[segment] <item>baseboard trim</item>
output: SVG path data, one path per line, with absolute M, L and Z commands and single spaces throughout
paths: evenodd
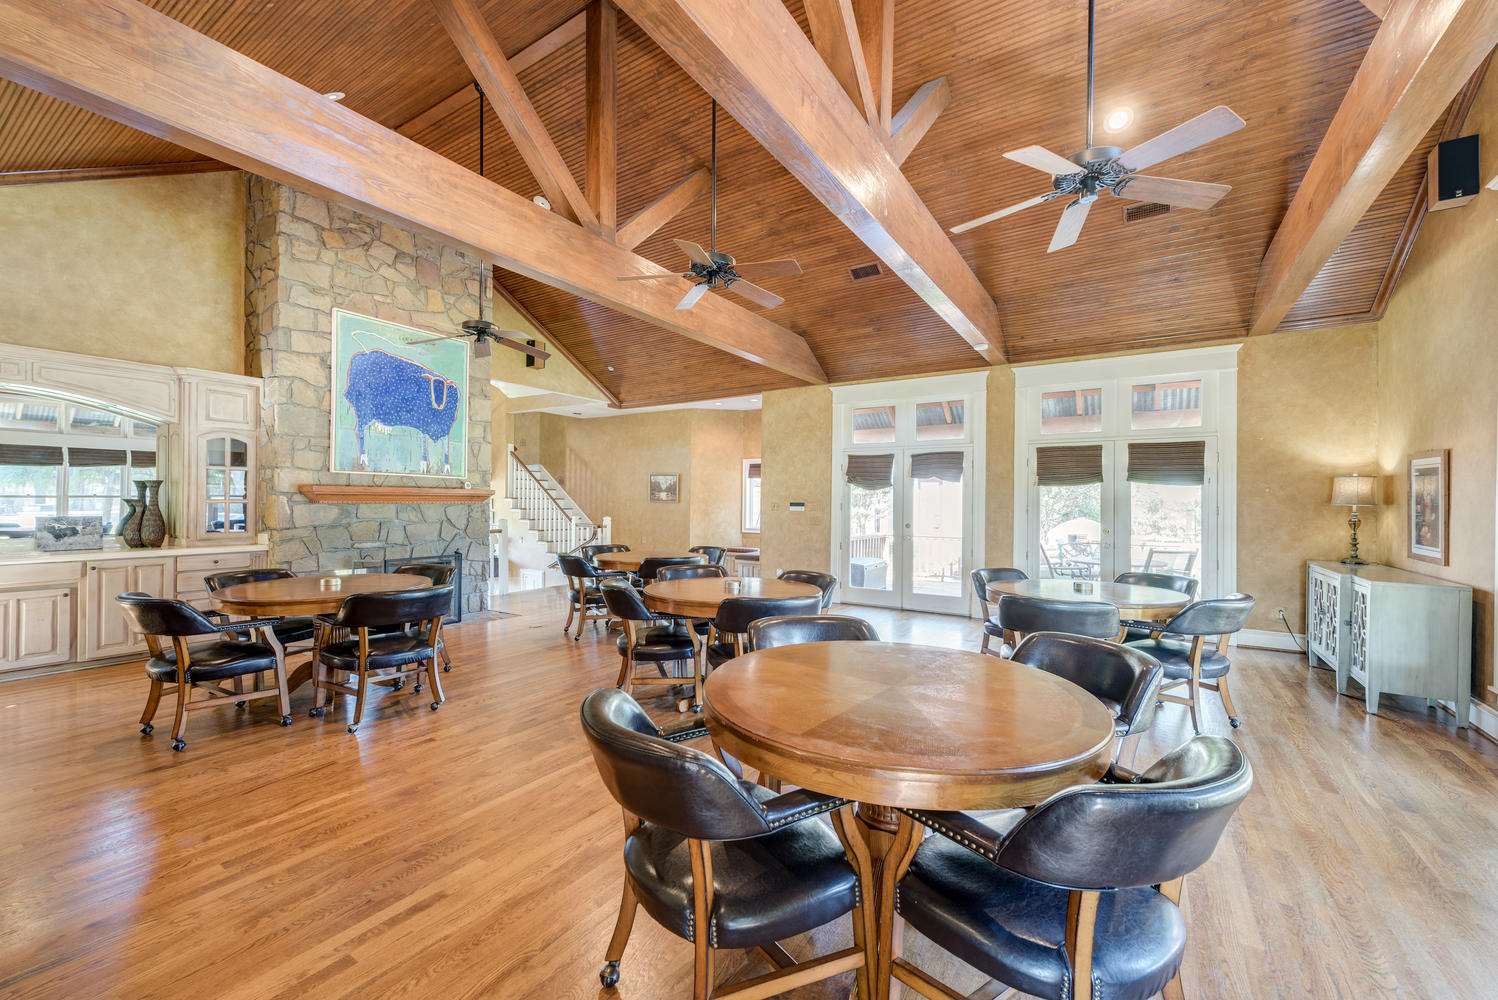
M 1498 710 L 1473 697 L 1471 701 L 1469 720 L 1470 727 L 1494 742 L 1498 742 Z M 1449 701 L 1437 701 L 1443 711 L 1455 715 L 1454 703 Z
M 1304 654 L 1305 635 L 1297 634 L 1292 638 L 1290 634 L 1282 630 L 1245 629 L 1236 634 L 1236 644 L 1240 646 Z

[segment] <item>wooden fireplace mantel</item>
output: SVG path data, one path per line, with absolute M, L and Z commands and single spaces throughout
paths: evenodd
M 429 487 L 302 484 L 297 488 L 311 503 L 482 503 L 493 497 L 493 490 Z

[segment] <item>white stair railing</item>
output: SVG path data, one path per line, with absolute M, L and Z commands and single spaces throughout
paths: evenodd
M 520 510 L 547 549 L 554 553 L 573 552 L 579 547 L 596 541 L 607 542 L 611 519 L 606 517 L 601 525 L 594 524 L 582 516 L 567 509 L 526 464 L 519 459 L 512 445 L 508 453 L 508 497 Z

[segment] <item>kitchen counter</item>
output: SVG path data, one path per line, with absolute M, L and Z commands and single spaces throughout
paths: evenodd
M 251 542 L 242 542 L 217 545 L 196 545 L 166 546 L 159 548 L 129 548 L 119 545 L 111 546 L 107 540 L 104 549 L 59 551 L 39 551 L 29 547 L 32 543 L 28 538 L 22 546 L 0 545 L 0 582 L 3 582 L 3 568 L 7 566 L 28 566 L 51 563 L 90 562 L 152 558 L 173 558 L 186 556 L 243 553 L 265 553 L 268 545 Z

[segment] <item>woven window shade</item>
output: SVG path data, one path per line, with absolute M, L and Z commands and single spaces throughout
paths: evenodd
M 892 487 L 893 454 L 848 455 L 845 476 L 848 483 L 866 490 L 880 490 Z
M 131 458 L 130 465 L 135 468 L 155 468 L 157 460 L 157 453 L 154 451 L 136 451 L 132 450 L 130 454 Z
M 1199 486 L 1204 483 L 1205 467 L 1204 463 L 1205 445 L 1203 441 L 1184 441 L 1180 442 L 1134 442 L 1129 444 L 1127 480 L 1138 484 Z
M 1054 446 L 1037 448 L 1036 471 L 1038 486 L 1060 486 L 1102 484 L 1102 445 L 1086 445 L 1082 446 Z
M 761 462 L 751 462 L 748 466 L 746 476 L 750 479 L 761 479 Z
M 53 446 L 0 444 L 0 464 L 23 466 L 63 466 L 63 451 L 61 447 Z
M 95 467 L 124 466 L 126 462 L 126 452 L 122 449 L 108 449 L 69 447 L 66 452 L 69 467 Z
M 957 483 L 962 482 L 964 457 L 961 451 L 919 453 L 911 456 L 911 476 L 915 479 L 936 479 L 944 482 Z

